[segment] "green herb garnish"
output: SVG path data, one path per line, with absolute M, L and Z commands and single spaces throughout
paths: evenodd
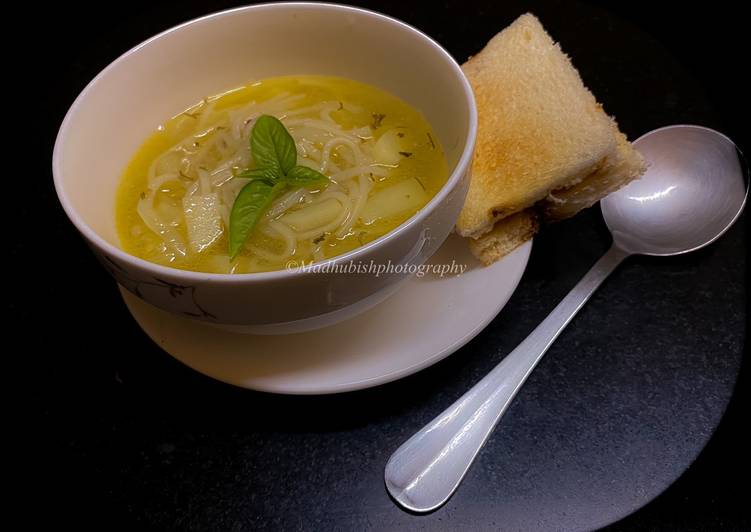
M 284 183 L 266 179 L 254 179 L 241 189 L 233 205 L 230 217 L 230 228 L 229 239 L 230 256 L 233 260 L 241 249 L 261 215 L 270 205 L 273 200 L 284 187 Z
M 313 169 L 305 166 L 295 166 L 285 175 L 285 180 L 291 185 L 297 188 L 301 187 L 310 188 L 319 188 L 326 185 L 329 181 L 328 177 Z
M 276 117 L 262 114 L 257 120 L 252 130 L 250 140 L 251 151 L 256 168 L 245 170 L 235 176 L 252 180 L 241 189 L 234 203 L 230 214 L 229 241 L 229 253 L 231 261 L 237 256 L 260 218 L 276 197 L 288 187 L 322 188 L 330 182 L 328 177 L 313 169 L 297 165 L 297 153 L 294 141 L 284 126 Z
M 280 170 L 284 174 L 288 173 L 296 164 L 297 156 L 296 147 L 293 139 L 282 123 L 274 117 L 267 115 L 262 115 L 257 120 L 252 130 L 250 144 L 252 155 L 257 168 Z

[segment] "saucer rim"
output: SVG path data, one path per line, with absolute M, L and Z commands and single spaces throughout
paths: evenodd
M 220 382 L 244 389 L 273 394 L 301 396 L 312 395 L 329 395 L 364 390 L 392 382 L 410 376 L 439 362 L 462 348 L 484 330 L 497 316 L 507 303 L 516 290 L 526 269 L 531 255 L 533 240 L 529 240 L 510 253 L 508 257 L 518 254 L 522 255 L 521 266 L 514 272 L 515 276 L 508 285 L 508 289 L 490 312 L 469 331 L 448 346 L 428 356 L 423 360 L 410 366 L 368 378 L 337 384 L 322 385 L 316 388 L 302 389 L 255 382 L 251 385 L 246 382 L 232 381 L 225 376 L 199 369 L 168 350 L 162 341 L 155 337 L 141 321 L 143 315 L 137 305 L 149 305 L 118 285 L 121 296 L 132 318 L 140 328 L 159 349 L 193 371 Z M 236 334 L 216 328 L 217 333 Z M 378 305 L 388 305 L 390 297 Z M 255 336 L 248 334 L 249 340 Z M 291 333 L 304 335 L 309 333 Z

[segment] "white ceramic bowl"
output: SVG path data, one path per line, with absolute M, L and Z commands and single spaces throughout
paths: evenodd
M 335 323 L 370 308 L 393 292 L 408 273 L 377 276 L 365 274 L 319 273 L 297 270 L 235 275 L 189 272 L 153 264 L 124 252 L 118 245 L 114 216 L 114 196 L 124 167 L 142 142 L 161 122 L 203 98 L 266 77 L 296 74 L 316 74 L 346 77 L 378 86 L 405 100 L 425 115 L 443 146 L 451 172 L 448 181 L 427 206 L 392 232 L 358 249 L 320 264 L 421 264 L 436 251 L 452 229 L 465 198 L 477 125 L 476 109 L 471 89 L 459 66 L 444 49 L 420 31 L 387 16 L 352 7 L 312 3 L 285 3 L 250 6 L 213 14 L 170 29 L 128 51 L 102 71 L 79 95 L 61 125 L 54 150 L 53 169 L 56 191 L 67 214 L 101 262 L 120 284 L 146 301 L 168 311 L 255 333 L 281 333 L 307 330 Z

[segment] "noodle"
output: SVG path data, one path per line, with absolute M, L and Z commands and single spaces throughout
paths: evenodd
M 349 148 L 354 156 L 354 160 L 350 159 L 348 164 L 355 164 L 361 167 L 365 165 L 365 157 L 359 147 L 351 140 L 343 136 L 339 136 L 330 140 L 324 145 L 322 159 L 323 159 L 321 172 L 326 172 L 328 164 L 331 160 L 331 153 L 335 146 L 345 146 Z
M 371 183 L 367 176 L 361 174 L 358 181 L 358 191 L 357 198 L 353 207 L 342 226 L 336 231 L 337 236 L 340 237 L 347 235 L 358 218 L 365 204 L 371 187 Z
M 285 259 L 294 254 L 297 243 L 297 238 L 294 232 L 285 224 L 279 221 L 273 220 L 268 223 L 268 227 L 284 238 L 285 248 L 283 255 Z
M 281 197 L 269 210 L 266 215 L 268 218 L 275 218 L 277 217 L 286 211 L 291 207 L 297 204 L 302 200 L 306 193 L 306 190 L 301 188 L 292 191 Z

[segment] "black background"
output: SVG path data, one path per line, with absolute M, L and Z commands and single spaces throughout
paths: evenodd
M 466 483 L 445 508 L 424 519 L 394 512 L 377 481 L 365 492 L 349 489 L 353 476 L 371 476 L 393 448 L 472 384 L 533 328 L 607 247 L 608 239 L 597 208 L 549 229 L 536 239 L 530 265 L 516 294 L 490 327 L 460 352 L 419 375 L 377 389 L 338 397 L 286 398 L 253 393 L 216 383 L 188 370 L 152 345 L 130 319 L 114 287 L 63 215 L 52 190 L 49 162 L 56 129 L 76 95 L 101 68 L 137 43 L 175 24 L 237 3 L 190 2 L 58 5 L 33 18 L 34 34 L 45 40 L 28 83 L 39 95 L 41 113 L 30 142 L 39 145 L 32 163 L 40 165 L 27 189 L 38 201 L 21 205 L 10 218 L 39 229 L 43 242 L 15 230 L 9 249 L 10 264 L 23 267 L 6 300 L 13 318 L 11 333 L 22 333 L 27 373 L 12 379 L 24 384 L 18 398 L 30 414 L 28 477 L 34 481 L 30 497 L 43 502 L 45 510 L 29 515 L 32 521 L 53 517 L 57 523 L 95 523 L 105 528 L 277 529 L 503 528 L 505 517 L 485 495 L 501 488 L 476 486 L 495 479 L 492 459 L 509 442 L 494 436 Z M 355 2 L 411 22 L 443 44 L 460 62 L 481 48 L 487 39 L 524 11 L 534 11 L 572 57 L 587 83 L 632 139 L 652 127 L 677 122 L 701 123 L 724 131 L 749 152 L 746 87 L 740 73 L 748 68 L 746 19 L 728 3 L 663 3 L 479 2 L 467 0 L 429 3 Z M 745 336 L 746 288 L 742 277 L 747 253 L 746 216 L 718 245 L 689 257 L 665 260 L 636 258 L 617 272 L 553 348 L 516 403 L 537 404 L 543 426 L 582 432 L 575 424 L 593 421 L 571 413 L 589 392 L 577 385 L 575 373 L 598 359 L 593 354 L 565 359 L 568 352 L 591 351 L 616 369 L 588 375 L 605 386 L 620 379 L 620 394 L 640 368 L 625 350 L 651 343 L 666 353 L 664 366 L 656 368 L 656 379 L 686 371 L 704 371 L 707 359 L 688 356 L 683 368 L 678 352 L 714 345 L 714 356 L 725 359 L 708 383 L 696 385 L 687 372 L 677 389 L 666 386 L 664 398 L 690 400 L 692 385 L 704 398 L 683 410 L 662 409 L 661 414 L 696 415 L 696 421 L 676 418 L 674 429 L 694 429 L 679 437 L 657 424 L 646 437 L 676 439 L 676 464 L 687 463 L 711 430 L 730 393 Z M 695 463 L 666 491 L 642 509 L 612 526 L 612 530 L 727 530 L 749 528 L 747 476 L 748 359 L 746 355 L 735 392 L 720 426 Z M 539 522 L 544 529 L 603 522 L 580 518 L 588 513 L 618 517 L 632 509 L 633 499 L 625 497 L 602 510 L 572 500 L 572 521 Z M 658 493 L 678 472 L 674 463 L 657 464 L 650 486 L 623 485 L 624 492 Z M 358 504 L 345 498 L 373 500 L 377 510 L 367 516 L 347 511 Z M 507 417 L 520 420 L 531 411 L 515 403 Z M 541 427 L 509 421 L 520 433 L 536 433 Z M 51 248 L 55 264 L 39 254 L 40 245 Z M 58 281 L 40 282 L 54 268 Z M 468 504 L 467 496 L 477 493 L 481 504 Z M 560 393 L 553 402 L 536 392 Z M 569 414 L 571 423 L 546 417 Z M 663 321 L 669 332 L 649 327 Z M 545 435 L 529 440 L 546 446 Z M 605 336 L 592 340 L 592 331 L 604 331 Z M 660 365 L 657 358 L 640 362 Z

